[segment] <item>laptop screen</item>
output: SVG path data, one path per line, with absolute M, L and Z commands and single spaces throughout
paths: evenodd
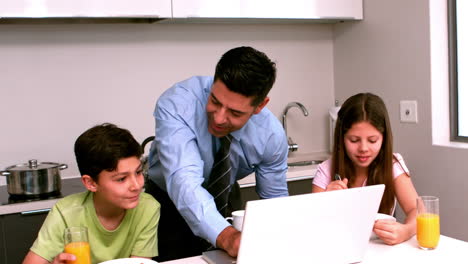
M 237 260 L 237 264 L 280 263 L 353 263 L 361 261 L 364 255 L 384 190 L 384 185 L 376 185 L 329 192 L 315 193 L 247 202 L 239 253 Z

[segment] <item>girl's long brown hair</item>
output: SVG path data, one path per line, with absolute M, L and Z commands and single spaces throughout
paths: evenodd
M 334 143 L 332 157 L 332 175 L 337 173 L 342 177 L 348 178 L 348 187 L 352 186 L 356 179 L 354 165 L 346 153 L 344 142 L 344 136 L 354 123 L 365 121 L 368 122 L 383 134 L 383 142 L 379 153 L 375 159 L 370 165 L 368 170 L 367 185 L 385 184 L 385 189 L 380 206 L 379 211 L 381 213 L 391 214 L 394 204 L 395 195 L 393 179 L 393 142 L 392 133 L 386 106 L 381 98 L 371 93 L 359 93 L 347 99 L 339 110 L 334 133 Z

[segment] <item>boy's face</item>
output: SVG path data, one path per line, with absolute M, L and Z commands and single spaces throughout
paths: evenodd
M 102 171 L 98 176 L 98 181 L 93 183 L 94 185 L 93 189 L 87 188 L 95 193 L 94 196 L 95 202 L 110 208 L 114 207 L 124 209 L 131 209 L 136 207 L 139 202 L 139 197 L 144 185 L 144 178 L 142 172 L 142 168 L 141 161 L 136 157 L 130 157 L 119 160 L 116 171 Z

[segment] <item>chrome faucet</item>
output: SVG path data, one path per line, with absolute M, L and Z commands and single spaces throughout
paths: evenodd
M 293 107 L 297 107 L 297 108 L 301 109 L 304 116 L 308 116 L 308 112 L 306 108 L 301 103 L 297 102 L 291 102 L 287 104 L 283 111 L 282 118 L 282 125 L 284 129 L 286 136 L 288 140 L 288 150 L 291 152 L 296 151 L 298 150 L 298 146 L 295 142 L 294 144 L 293 140 L 288 136 L 287 131 L 287 119 L 286 117 L 289 109 Z

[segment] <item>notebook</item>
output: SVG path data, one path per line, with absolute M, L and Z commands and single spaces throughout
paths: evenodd
M 289 263 L 299 264 L 304 263 L 354 263 L 359 262 L 363 259 L 369 240 L 374 222 L 384 190 L 384 184 L 329 192 L 315 193 L 247 202 L 239 251 L 236 264 L 278 263 L 284 264 Z M 217 250 L 203 253 L 203 258 L 210 264 L 236 263 L 223 251 Z

